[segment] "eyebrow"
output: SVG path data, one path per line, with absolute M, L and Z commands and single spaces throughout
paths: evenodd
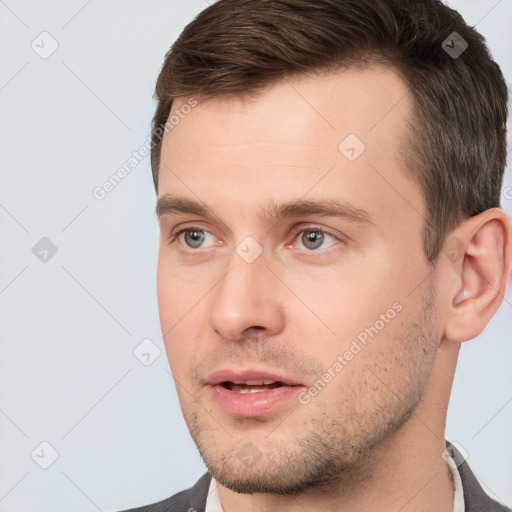
M 314 215 L 343 218 L 354 223 L 371 225 L 375 226 L 375 222 L 369 212 L 338 199 L 307 200 L 299 199 L 280 204 L 270 203 L 263 208 L 259 214 L 259 218 L 266 222 L 272 222 L 282 218 L 302 217 Z M 165 194 L 158 199 L 155 211 L 158 219 L 165 215 L 180 214 L 191 214 L 215 220 L 220 220 L 218 216 L 205 204 L 172 194 Z

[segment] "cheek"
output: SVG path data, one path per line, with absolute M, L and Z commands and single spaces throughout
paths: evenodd
M 159 255 L 157 270 L 157 295 L 161 326 L 163 335 L 176 326 L 177 326 L 188 316 L 189 312 L 193 313 L 194 304 L 198 303 L 201 297 L 204 294 L 202 284 L 196 283 L 187 276 L 186 272 L 183 268 L 178 266 L 169 258 L 162 255 L 162 249 Z
M 161 329 L 170 366 L 173 374 L 182 372 L 190 369 L 190 362 L 198 349 L 199 331 L 206 314 L 201 300 L 204 296 L 204 290 L 197 284 L 193 285 L 186 279 L 170 272 L 167 265 L 165 265 L 159 260 L 157 272 L 157 291 L 158 305 Z
M 402 284 L 399 280 L 389 281 L 391 270 L 383 258 L 378 258 L 378 265 L 371 261 L 361 262 L 357 265 L 344 265 L 336 269 L 314 269 L 308 272 L 296 272 L 288 270 L 286 275 L 283 279 L 294 293 L 287 302 L 291 318 L 310 333 L 317 332 L 316 344 L 320 339 L 338 339 L 336 349 L 347 340 L 350 340 L 360 332 L 374 324 L 379 318 L 381 314 L 385 314 L 403 294 L 401 290 Z

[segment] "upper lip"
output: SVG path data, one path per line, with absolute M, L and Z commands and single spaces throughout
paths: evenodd
M 234 370 L 226 368 L 212 371 L 206 379 L 206 383 L 210 385 L 217 385 L 223 382 L 231 382 L 237 384 L 244 384 L 250 381 L 263 381 L 267 383 L 279 382 L 289 386 L 298 385 L 302 385 L 302 383 L 297 380 L 282 374 L 276 373 L 276 372 L 251 368 L 243 370 Z

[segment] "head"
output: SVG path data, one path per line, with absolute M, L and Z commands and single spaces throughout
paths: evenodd
M 152 165 L 161 226 L 158 290 L 161 325 L 184 416 L 200 452 L 213 475 L 227 487 L 240 492 L 293 493 L 364 471 L 372 454 L 407 430 L 420 428 L 414 418 L 436 407 L 446 407 L 459 343 L 479 334 L 499 306 L 510 267 L 510 222 L 498 205 L 506 157 L 507 89 L 498 66 L 492 60 L 480 35 L 463 21 L 459 14 L 437 1 L 331 0 L 218 0 L 188 25 L 167 55 L 155 89 L 158 102 L 153 129 Z M 447 50 L 460 49 L 462 39 L 469 46 L 456 57 Z M 443 418 L 437 419 L 437 428 L 442 434 Z

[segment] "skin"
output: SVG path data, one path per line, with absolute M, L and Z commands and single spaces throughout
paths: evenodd
M 172 193 L 208 207 L 216 217 L 183 212 L 163 212 L 160 218 L 161 233 L 157 281 L 161 326 L 184 417 L 201 454 L 217 483 L 224 512 L 245 511 L 453 511 L 453 490 L 447 465 L 442 457 L 447 405 L 461 342 L 478 336 L 500 305 L 511 263 L 511 222 L 501 209 L 491 209 L 462 223 L 447 239 L 457 238 L 465 249 L 457 260 L 441 254 L 434 268 L 425 259 L 421 236 L 426 209 L 419 186 L 408 178 L 399 154 L 413 101 L 403 81 L 389 68 L 376 66 L 361 70 L 349 70 L 291 78 L 270 87 L 257 96 L 204 99 L 164 138 L 159 179 L 159 200 Z M 240 370 L 248 367 L 283 372 L 310 388 L 347 351 L 358 334 L 376 323 L 395 303 L 402 309 L 306 404 L 290 399 L 255 419 L 228 413 L 216 406 L 206 381 L 210 372 L 222 366 Z M 371 224 L 315 214 L 300 217 L 264 219 L 262 213 L 270 202 L 342 200 L 369 213 Z M 355 161 L 349 161 L 337 147 L 350 134 L 356 134 L 367 148 Z M 257 241 L 263 252 L 250 264 L 235 249 L 248 235 Z M 190 247 L 191 233 L 173 236 L 173 230 L 207 231 L 200 247 Z M 320 230 L 327 234 L 316 249 L 303 235 Z M 245 464 L 240 456 L 249 444 L 257 455 L 253 464 Z M 180 109 L 190 98 L 179 98 L 172 109 Z

